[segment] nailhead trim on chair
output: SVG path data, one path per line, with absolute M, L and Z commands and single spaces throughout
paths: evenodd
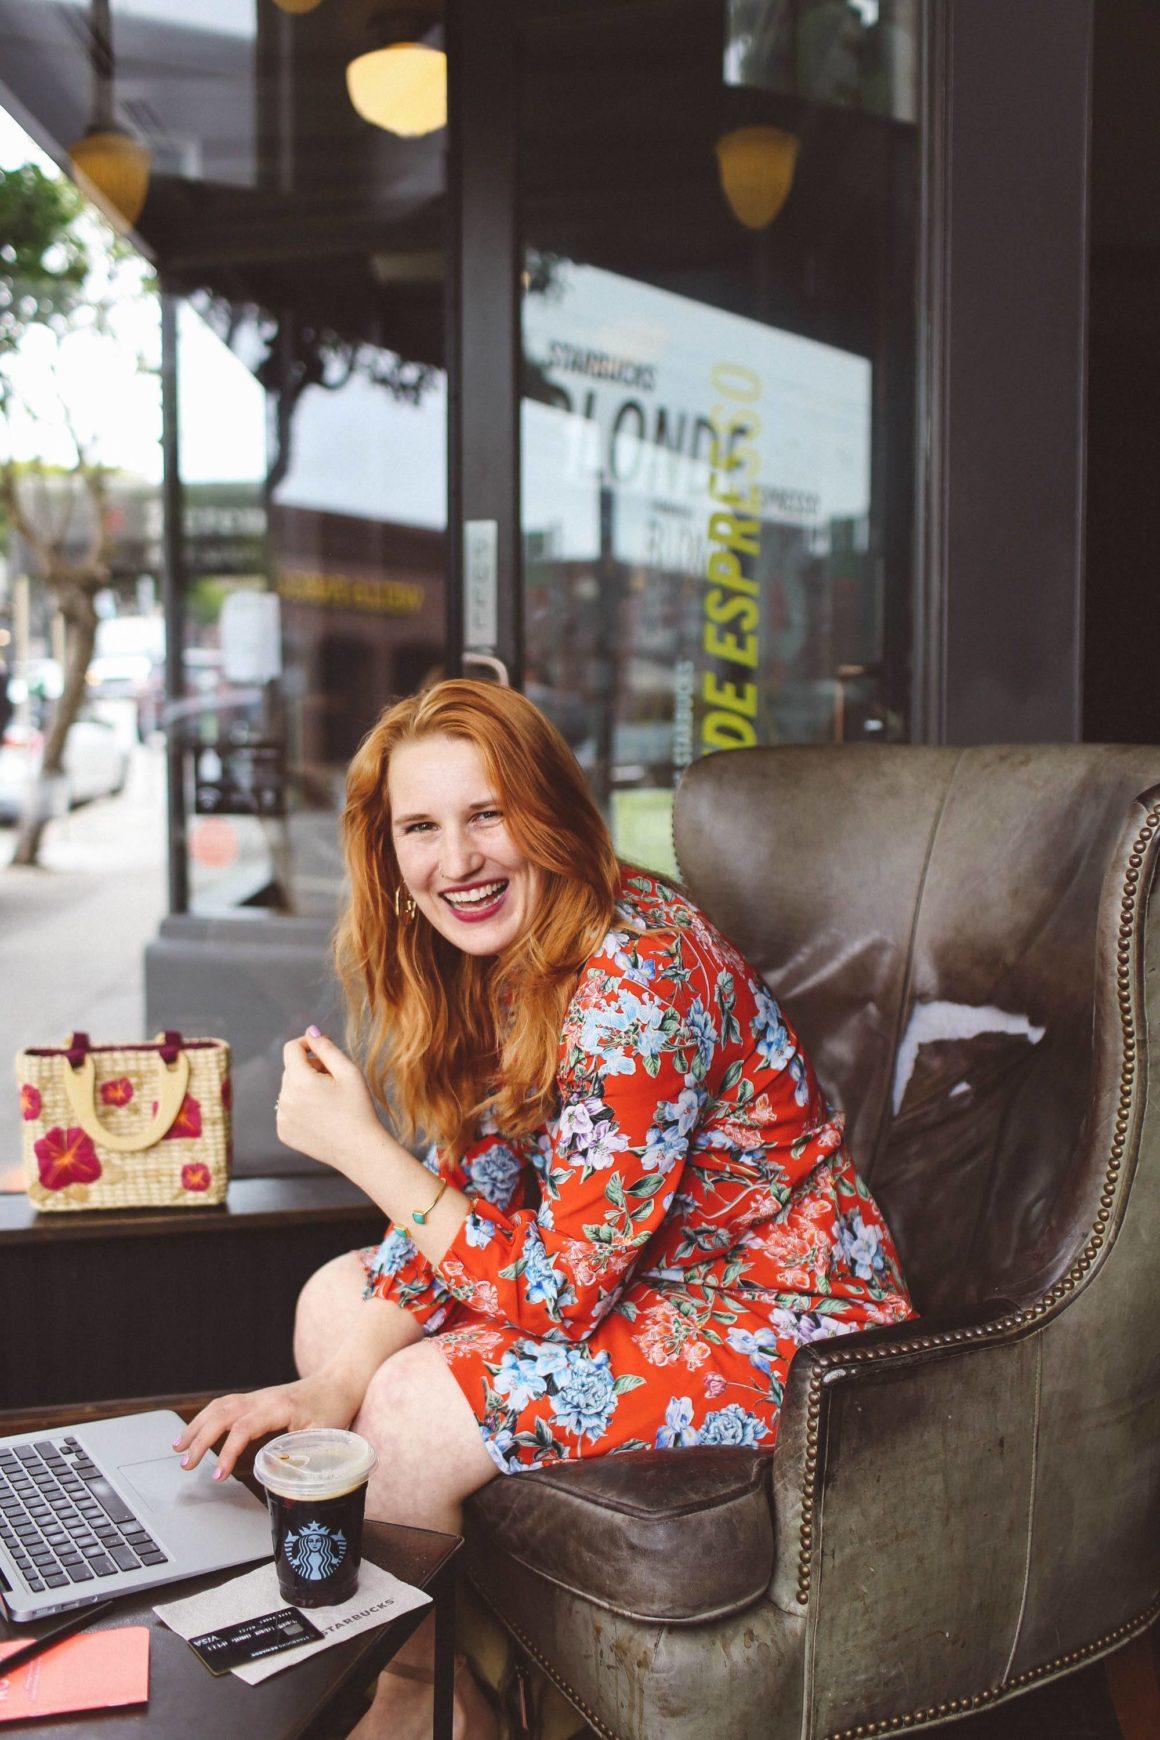
M 495 1605 L 489 1593 L 469 1570 L 469 1579 L 477 1591 L 505 1627 L 517 1640 L 526 1653 L 537 1663 L 549 1679 L 563 1694 L 573 1706 L 583 1714 L 594 1731 L 603 1740 L 621 1740 L 620 1736 L 604 1726 L 596 1715 L 570 1684 L 565 1680 L 517 1625 Z
M 993 1339 L 1043 1318 L 1073 1291 L 1091 1267 L 1105 1240 L 1127 1137 L 1136 1072 L 1136 1039 L 1132 993 L 1131 944 L 1141 869 L 1147 848 L 1160 825 L 1159 805 L 1148 812 L 1130 853 L 1122 893 L 1117 948 L 1117 993 L 1123 1044 L 1118 1106 L 1103 1189 L 1091 1236 L 1069 1271 L 1032 1306 L 987 1325 L 956 1330 L 867 1349 L 850 1348 L 818 1358 L 812 1367 L 807 1406 L 807 1428 L 802 1495 L 797 1600 L 807 1606 L 812 1577 L 815 1481 L 818 1457 L 822 1383 L 831 1370 L 854 1363 L 866 1364 L 916 1351 Z M 842 1737 L 884 1734 L 919 1720 L 918 1714 L 844 1731 Z M 1074 1660 L 1103 1646 L 1104 1641 L 1060 1660 Z M 959 1702 L 954 1708 L 974 1708 L 976 1704 Z M 999 1695 L 997 1691 L 982 1695 L 981 1702 Z M 1126 1632 L 1142 1622 L 1132 1622 L 1120 1631 Z M 1036 1673 L 1050 1671 L 1054 1663 Z
M 1024 1688 L 1062 1668 L 1070 1668 L 1092 1657 L 1106 1652 L 1144 1630 L 1160 1615 L 1160 1599 L 1142 1614 L 1118 1627 L 1094 1642 L 1059 1656 L 1052 1661 L 1013 1677 L 975 1696 L 952 1699 L 902 1715 L 861 1724 L 831 1733 L 826 1740 L 869 1740 L 915 1726 L 972 1713 L 1019 1689 Z

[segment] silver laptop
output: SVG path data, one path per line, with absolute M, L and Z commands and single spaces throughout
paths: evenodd
M 0 1590 L 9 1620 L 19 1622 L 269 1556 L 272 1548 L 267 1509 L 234 1477 L 219 1483 L 212 1479 L 216 1458 L 208 1452 L 194 1471 L 183 1470 L 171 1442 L 185 1427 L 177 1413 L 159 1410 L 78 1425 L 74 1428 L 0 1438 Z

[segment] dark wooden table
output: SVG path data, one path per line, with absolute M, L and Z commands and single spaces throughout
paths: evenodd
M 93 1631 L 144 1624 L 150 1627 L 149 1705 L 109 1713 L 80 1712 L 48 1724 L 5 1724 L 5 1733 L 33 1732 L 47 1740 L 79 1740 L 80 1734 L 100 1732 L 101 1740 L 129 1740 L 194 1734 L 201 1740 L 236 1740 L 247 1734 L 266 1740 L 315 1740 L 346 1734 L 363 1711 L 366 1689 L 427 1616 L 427 1606 L 334 1646 L 253 1687 L 231 1674 L 213 1677 L 182 1638 L 165 1626 L 152 1611 L 154 1603 L 184 1598 L 253 1568 L 242 1566 L 122 1598 L 116 1609 L 94 1625 Z M 454 1562 L 462 1544 L 458 1536 L 369 1521 L 364 1525 L 363 1557 L 432 1595 L 436 1614 L 434 1740 L 451 1740 L 454 1666 Z M 53 1431 L 96 1418 L 167 1405 L 189 1420 L 208 1397 L 165 1398 L 28 1414 L 0 1414 L 0 1437 L 28 1429 Z M 38 1624 L 10 1626 L 0 1619 L 0 1640 L 27 1640 L 60 1622 L 60 1614 Z M 252 1475 L 252 1448 L 238 1475 L 262 1497 Z

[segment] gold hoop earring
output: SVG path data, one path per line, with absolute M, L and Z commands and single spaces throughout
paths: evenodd
M 396 888 L 394 899 L 394 905 L 396 917 L 401 917 L 409 922 L 414 918 L 416 911 L 416 904 L 413 898 L 409 893 L 404 907 L 400 909 L 400 899 L 403 892 L 403 884 Z

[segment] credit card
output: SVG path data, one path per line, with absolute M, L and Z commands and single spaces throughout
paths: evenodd
M 190 1638 L 189 1645 L 214 1675 L 221 1675 L 238 1666 L 253 1662 L 271 1654 L 290 1649 L 324 1637 L 324 1633 L 297 1608 L 286 1608 Z

